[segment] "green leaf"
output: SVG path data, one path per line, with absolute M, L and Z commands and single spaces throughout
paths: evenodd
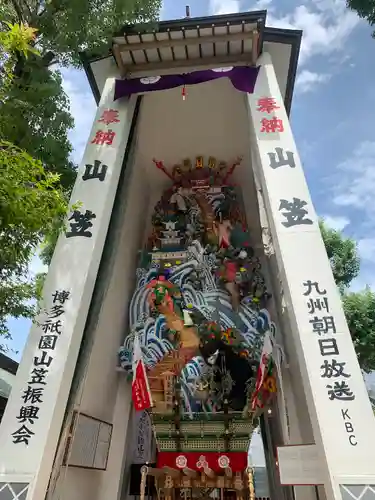
M 40 285 L 37 281 L 29 276 L 28 268 L 30 260 L 41 242 L 45 237 L 53 232 L 57 221 L 63 220 L 67 212 L 68 206 L 65 195 L 59 185 L 59 176 L 48 172 L 41 163 L 13 144 L 0 140 L 0 296 L 0 334 L 7 336 L 6 318 L 10 316 L 16 317 L 32 317 L 35 311 L 34 306 L 29 305 L 29 300 L 37 298 Z
M 347 4 L 348 8 L 349 8 L 357 13 L 360 18 L 366 19 L 372 27 L 375 23 L 375 0 L 347 0 Z M 373 37 L 375 34 L 375 32 L 373 32 Z
M 342 232 L 329 228 L 321 219 L 320 226 L 323 239 L 336 283 L 341 291 L 344 310 L 360 366 L 366 373 L 375 370 L 375 293 L 368 288 L 363 291 L 355 293 L 348 292 L 348 288 L 353 279 L 359 274 L 360 262 L 358 255 L 356 242 L 350 238 L 344 237 Z
M 350 238 L 346 238 L 341 232 L 327 227 L 323 219 L 320 222 L 320 227 L 323 239 L 336 283 L 342 291 L 349 286 L 353 279 L 358 275 L 360 267 L 360 261 L 358 255 L 356 242 Z
M 30 278 L 28 271 L 29 260 L 43 241 L 41 256 L 44 262 L 49 263 L 59 234 L 63 228 L 68 199 L 76 177 L 76 167 L 71 160 L 72 147 L 68 138 L 68 134 L 74 123 L 69 110 L 69 100 L 63 89 L 61 74 L 53 69 L 56 64 L 80 66 L 79 52 L 83 50 L 107 53 L 112 41 L 112 35 L 126 24 L 156 22 L 161 5 L 161 0 L 50 0 L 46 1 L 14 0 L 1 0 L 0 6 L 0 242 L 0 334 L 9 339 L 6 317 L 32 317 L 36 308 L 30 305 L 30 300 L 36 300 L 42 289 L 42 277 Z

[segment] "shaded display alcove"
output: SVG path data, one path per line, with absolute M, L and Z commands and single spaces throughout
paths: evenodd
M 271 295 L 260 263 L 264 255 L 259 218 L 258 200 L 253 175 L 247 109 L 244 95 L 234 89 L 225 78 L 188 89 L 186 100 L 179 89 L 145 95 L 142 99 L 131 182 L 137 182 L 143 198 L 149 202 L 142 207 L 143 225 L 136 239 L 144 241 L 140 246 L 134 275 L 136 283 L 128 311 L 128 322 L 124 342 L 119 352 L 119 363 L 132 379 L 134 342 L 140 342 L 153 402 L 151 413 L 158 448 L 157 469 L 195 469 L 202 464 L 208 475 L 224 473 L 227 468 L 231 469 L 231 480 L 243 481 L 242 474 L 246 471 L 249 442 L 259 415 L 276 391 L 276 382 L 271 353 L 276 328 L 269 307 Z M 265 358 L 260 357 L 266 340 Z

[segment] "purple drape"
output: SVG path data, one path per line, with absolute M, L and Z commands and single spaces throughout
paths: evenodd
M 234 67 L 219 68 L 211 70 L 205 70 L 188 73 L 162 76 L 117 80 L 115 83 L 115 93 L 114 100 L 133 94 L 163 90 L 184 86 L 193 85 L 225 77 L 229 78 L 232 84 L 237 90 L 248 93 L 253 93 L 254 88 L 259 70 L 259 67 L 238 66 Z

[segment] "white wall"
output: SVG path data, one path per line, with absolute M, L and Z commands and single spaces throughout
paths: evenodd
M 15 379 L 15 375 L 1 368 L 0 369 L 0 395 L 4 396 L 5 397 L 9 397 L 10 391 L 10 390 Z M 2 394 L 2 391 L 4 391 L 4 394 Z M 8 390 L 8 385 L 9 387 L 9 393 Z
M 6 383 L 12 386 L 13 381 L 14 381 L 16 376 L 12 373 L 1 368 L 0 369 L 0 379 L 4 380 Z
M 251 163 L 244 168 L 236 172 L 236 182 L 241 185 L 247 220 L 250 230 L 252 243 L 256 248 L 256 254 L 260 259 L 268 290 L 272 293 L 273 297 L 268 306 L 271 317 L 277 326 L 276 341 L 285 352 L 285 358 L 278 376 L 282 381 L 284 397 L 283 403 L 280 386 L 276 401 L 273 407 L 272 419 L 277 419 L 279 428 L 283 435 L 283 440 L 273 445 L 310 443 L 314 442 L 310 417 L 308 412 L 306 399 L 294 344 L 290 333 L 291 331 L 290 321 L 282 302 L 282 289 L 280 285 L 280 270 L 274 253 L 267 257 L 265 256 L 262 239 L 262 229 L 269 228 L 261 187 L 257 176 L 258 168 L 257 164 L 258 159 L 252 150 Z M 316 500 L 314 488 L 308 486 L 295 487 L 296 496 L 305 500 Z M 275 466 L 273 473 L 277 489 L 279 483 L 278 474 Z M 255 140 L 252 129 L 246 126 L 249 136 Z M 255 438 L 254 447 L 259 446 L 259 438 Z M 283 415 L 286 407 L 288 418 L 286 422 Z M 285 423 L 284 430 L 281 424 L 283 419 Z M 276 494 L 282 498 L 281 491 Z M 276 462 L 272 456 L 273 465 Z M 259 457 L 259 453 L 254 455 Z
M 85 373 L 81 374 L 80 387 L 76 394 L 75 408 L 85 414 L 114 424 L 110 452 L 106 472 L 74 468 L 62 468 L 57 486 L 53 498 L 61 500 L 93 500 L 97 498 L 116 498 L 118 491 L 121 487 L 121 474 L 127 427 L 131 405 L 131 397 L 128 384 L 123 373 L 116 371 L 118 349 L 122 342 L 127 331 L 128 303 L 134 288 L 137 262 L 137 252 L 142 243 L 146 211 L 142 210 L 144 206 L 148 207 L 149 199 L 147 186 L 144 182 L 145 177 L 143 167 L 132 160 L 127 166 L 128 175 L 125 174 L 123 194 L 126 198 L 121 216 L 123 222 L 113 235 L 113 244 L 117 246 L 113 260 L 107 266 L 106 286 L 94 332 L 87 333 L 94 336 L 94 342 L 86 365 Z
M 93 336 L 94 342 L 92 348 L 88 345 L 86 352 L 87 369 L 81 368 L 79 390 L 75 392 L 75 407 L 86 414 L 113 423 L 113 431 L 109 457 L 106 471 L 96 471 L 70 468 L 62 471 L 52 500 L 120 500 L 123 475 L 128 473 L 129 457 L 127 430 L 131 404 L 130 387 L 123 374 L 116 371 L 118 349 L 127 331 L 128 305 L 134 288 L 137 253 L 149 230 L 152 210 L 162 191 L 171 181 L 152 164 L 152 158 L 165 161 L 165 166 L 170 168 L 187 157 L 193 158 L 198 155 L 211 156 L 229 162 L 239 156 L 243 156 L 243 163 L 237 168 L 234 179 L 241 187 L 253 243 L 258 243 L 258 253 L 262 260 L 267 281 L 271 283 L 268 261 L 263 256 L 257 194 L 253 180 L 250 145 L 250 133 L 244 93 L 236 92 L 226 78 L 188 89 L 187 100 L 183 102 L 180 89 L 148 94 L 143 97 L 137 130 L 137 143 L 134 154 L 127 171 L 132 167 L 131 175 L 124 179 L 124 194 L 126 201 L 122 215 L 123 219 L 116 232 L 113 243 L 114 251 L 111 262 L 107 263 L 105 276 L 99 275 L 106 285 L 101 297 L 97 298 L 97 321 L 88 324 L 87 336 Z M 277 323 L 277 309 L 272 302 L 271 314 Z M 277 288 L 273 290 L 276 300 L 279 292 Z
M 203 155 L 206 159 L 210 156 L 214 156 L 220 161 L 233 161 L 239 156 L 244 156 L 243 165 L 237 169 L 241 171 L 250 160 L 248 136 L 246 104 L 244 94 L 235 90 L 227 77 L 212 82 L 208 82 L 188 88 L 186 101 L 182 99 L 181 88 L 158 92 L 154 92 L 144 96 L 140 119 L 139 160 L 147 169 L 147 174 L 154 189 L 161 183 L 165 184 L 169 182 L 165 175 L 158 170 L 153 163 L 151 159 L 163 160 L 166 167 L 171 168 L 176 164 L 187 158 L 194 160 L 195 156 Z
M 142 240 L 145 214 L 141 207 L 148 204 L 148 195 L 143 182 L 144 173 L 140 165 L 135 165 L 129 184 L 127 195 L 127 205 L 116 259 L 113 266 L 111 278 L 102 306 L 96 333 L 95 342 L 91 355 L 86 382 L 82 397 L 81 406 L 82 411 L 106 421 L 111 421 L 117 394 L 117 386 L 120 375 L 115 370 L 117 363 L 117 351 L 127 331 L 128 301 L 132 293 L 135 282 L 135 271 L 137 263 L 137 253 Z

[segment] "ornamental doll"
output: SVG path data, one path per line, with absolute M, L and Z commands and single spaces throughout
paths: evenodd
M 159 276 L 158 278 L 151 281 L 147 286 L 148 289 L 152 290 L 148 298 L 151 308 L 157 308 L 157 306 L 163 305 L 167 306 L 170 311 L 173 312 L 174 308 L 172 297 L 170 293 L 171 289 L 173 289 L 173 284 L 166 280 L 165 276 Z
M 225 249 L 229 247 L 231 243 L 230 244 L 230 239 L 232 227 L 230 220 L 225 219 L 227 220 L 224 220 L 220 223 L 215 223 L 214 228 L 214 230 L 218 238 L 218 244 L 219 248 L 223 248 Z

